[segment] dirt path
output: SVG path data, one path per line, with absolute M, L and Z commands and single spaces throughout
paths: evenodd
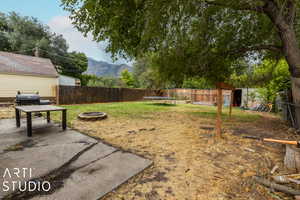
M 134 178 L 114 192 L 109 194 L 105 199 L 145 199 L 149 200 L 164 199 L 186 199 L 190 200 L 197 199 L 270 199 L 270 195 L 267 190 L 253 183 L 250 176 L 257 175 L 268 175 L 275 164 L 280 165 L 280 171 L 284 170 L 282 165 L 284 149 L 282 145 L 274 144 L 262 144 L 256 141 L 241 139 L 242 134 L 287 138 L 286 132 L 288 128 L 271 115 L 266 115 L 256 122 L 238 122 L 234 120 L 225 122 L 224 140 L 216 142 L 212 139 L 214 120 L 210 118 L 204 118 L 177 112 L 160 113 L 139 120 L 117 119 L 109 118 L 105 121 L 95 122 L 74 122 L 75 128 L 87 132 L 91 135 L 98 137 L 111 144 L 153 160 L 155 165 Z

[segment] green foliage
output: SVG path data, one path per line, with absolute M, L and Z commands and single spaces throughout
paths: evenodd
M 80 76 L 81 85 L 83 86 L 87 86 L 88 83 L 90 79 L 94 78 L 92 77 L 97 77 L 93 75 L 83 74 Z
M 119 78 L 111 77 L 98 77 L 94 75 L 90 75 L 84 74 L 80 76 L 81 82 L 81 83 L 83 86 L 98 87 L 102 87 L 115 88 L 124 86 L 122 84 L 122 83 Z
M 116 88 L 122 87 L 122 83 L 121 83 L 120 79 L 113 77 L 97 77 L 96 79 L 92 79 L 88 82 L 87 86 L 97 87 L 101 87 Z
M 5 51 L 9 51 L 10 49 L 10 44 L 8 38 L 6 34 L 2 32 L 0 32 L 0 49 Z
M 278 92 L 291 88 L 290 75 L 290 74 L 287 63 L 283 60 L 282 60 L 277 63 L 276 63 L 274 69 L 274 63 L 272 63 L 268 61 L 264 63 L 261 67 L 257 69 L 255 74 L 258 75 L 265 74 L 267 70 L 268 71 L 272 71 L 271 74 L 272 79 L 263 86 L 263 87 L 259 88 L 258 92 L 265 103 L 273 103 L 276 99 Z
M 68 58 L 66 63 L 67 64 L 63 65 L 68 67 L 64 67 L 60 68 L 62 74 L 69 75 L 79 78 L 81 74 L 87 70 L 87 66 L 88 60 L 85 54 L 83 53 L 79 53 L 74 51 L 68 54 Z
M 121 74 L 121 78 L 120 78 L 125 85 L 126 87 L 131 88 L 135 88 L 136 86 L 135 80 L 132 73 L 131 73 L 126 69 L 122 71 Z
M 216 86 L 212 84 L 207 81 L 206 79 L 202 78 L 191 78 L 184 80 L 182 87 L 183 88 L 200 89 L 210 89 L 215 87 Z
M 259 88 L 259 94 L 261 99 L 266 103 L 271 103 L 275 101 L 276 96 L 278 92 L 286 89 L 290 89 L 291 85 L 290 80 L 290 74 L 288 65 L 285 60 L 282 59 L 278 61 L 267 59 L 262 62 L 262 63 L 251 68 L 246 73 L 239 76 L 235 74 L 231 77 L 234 83 L 240 87 L 254 87 Z
M 68 53 L 68 45 L 66 41 L 62 35 L 58 35 L 50 32 L 49 28 L 41 23 L 35 18 L 31 17 L 23 17 L 13 12 L 7 15 L 0 13 L 0 51 L 8 51 L 33 56 L 36 46 L 39 50 L 39 56 L 42 57 L 51 59 L 52 63 L 57 66 L 60 73 L 78 78 L 82 72 L 86 71 L 87 65 L 87 59 L 85 55 L 86 54 L 75 52 Z
M 77 28 L 85 34 L 91 32 L 97 41 L 108 40 L 109 44 L 107 48 L 114 56 L 121 55 L 136 58 L 150 52 L 155 52 L 153 60 L 163 80 L 169 80 L 177 85 L 181 85 L 186 77 L 203 77 L 212 82 L 227 81 L 231 74 L 240 74 L 240 61 L 250 57 L 254 59 L 277 56 L 278 52 L 269 53 L 264 46 L 280 46 L 281 42 L 276 27 L 266 14 L 245 9 L 249 7 L 262 6 L 263 1 L 259 0 L 248 1 L 240 0 L 232 0 L 198 1 L 194 0 L 184 1 L 136 0 L 125 1 L 121 0 L 108 1 L 72 0 L 62 0 L 65 9 L 71 12 L 71 16 Z M 276 1 L 279 5 L 284 5 L 283 1 Z M 299 7 L 299 3 L 295 3 L 297 7 Z
M 161 77 L 158 71 L 157 67 L 153 61 L 153 59 L 155 56 L 155 54 L 147 54 L 137 59 L 133 66 L 133 76 L 138 86 L 142 88 L 159 89 L 166 88 L 168 82 Z

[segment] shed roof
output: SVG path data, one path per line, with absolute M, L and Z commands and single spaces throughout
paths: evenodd
M 55 68 L 50 59 L 43 58 L 24 55 L 0 51 L 0 73 L 24 75 L 42 76 L 45 77 L 58 77 L 58 74 Z

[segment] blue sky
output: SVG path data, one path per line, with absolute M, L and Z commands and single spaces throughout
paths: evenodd
M 14 11 L 24 16 L 33 16 L 37 18 L 41 21 L 46 24 L 55 16 L 66 16 L 69 14 L 63 10 L 60 6 L 60 1 L 58 0 L 1 0 L 0 11 L 3 12 L 7 13 L 13 11 Z
M 87 56 L 95 59 L 104 61 L 108 62 L 112 62 L 110 54 L 105 52 L 105 42 L 97 43 L 93 41 L 91 35 L 86 38 L 72 26 L 71 21 L 68 17 L 69 13 L 63 10 L 60 6 L 60 0 L 1 0 L 0 8 L 0 12 L 7 13 L 14 11 L 18 13 L 23 16 L 32 16 L 37 18 L 43 23 L 48 25 L 53 32 L 60 34 L 62 34 L 67 41 L 69 45 L 71 52 L 72 50 L 84 52 Z M 121 59 L 115 62 L 118 63 L 128 63 L 128 61 Z

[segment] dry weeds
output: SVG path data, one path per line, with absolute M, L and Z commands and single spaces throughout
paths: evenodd
M 213 134 L 214 120 L 186 114 L 181 109 L 176 110 L 175 107 L 172 112 L 160 113 L 150 116 L 146 119 L 137 119 L 133 120 L 109 118 L 105 121 L 91 122 L 76 121 L 73 125 L 77 129 L 99 138 L 113 145 L 148 158 L 154 161 L 154 165 L 115 191 L 107 195 L 105 199 L 134 199 L 138 200 L 143 199 L 151 200 L 166 199 L 186 199 L 190 200 L 223 199 L 271 199 L 282 194 L 271 193 L 264 188 L 253 183 L 251 179 L 252 175 L 268 175 L 275 164 L 279 165 L 282 173 L 283 169 L 283 157 L 284 149 L 282 145 L 276 144 L 265 144 L 255 141 L 242 139 L 241 135 L 251 135 L 287 138 L 286 132 L 287 128 L 275 117 L 271 115 L 265 115 L 260 121 L 243 123 L 232 120 L 225 122 L 224 140 L 214 142 Z
M 84 122 L 76 120 L 72 122 L 73 128 L 98 138 L 121 149 L 135 153 L 154 161 L 152 166 L 130 180 L 114 191 L 108 194 L 104 199 L 123 200 L 156 200 L 160 199 L 181 200 L 202 200 L 245 199 L 261 200 L 268 199 L 293 199 L 281 193 L 276 193 L 254 183 L 251 178 L 253 175 L 268 176 L 275 164 L 279 165 L 279 169 L 276 173 L 286 173 L 283 166 L 284 146 L 279 144 L 261 143 L 257 141 L 243 139 L 241 135 L 252 135 L 285 139 L 291 138 L 295 139 L 294 135 L 287 132 L 288 127 L 281 122 L 277 117 L 269 114 L 263 114 L 261 119 L 254 121 L 239 121 L 238 119 L 226 120 L 224 124 L 224 139 L 216 142 L 213 137 L 215 119 L 188 114 L 183 107 L 175 107 L 167 112 L 150 114 L 145 117 L 132 119 L 109 117 L 105 120 L 94 122 Z M 0 118 L 11 117 L 13 112 L 0 110 Z

